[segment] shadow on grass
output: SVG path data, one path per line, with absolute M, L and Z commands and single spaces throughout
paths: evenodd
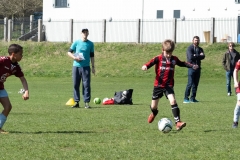
M 97 133 L 93 131 L 44 131 L 32 132 L 28 132 L 14 131 L 9 131 L 9 133 L 22 134 L 48 134 L 52 133 L 57 134 L 76 134 L 77 132 L 77 134 L 92 133 Z

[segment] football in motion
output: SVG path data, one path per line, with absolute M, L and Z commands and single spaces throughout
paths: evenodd
M 95 98 L 93 102 L 96 104 L 100 104 L 101 103 L 101 99 L 99 98 Z
M 172 129 L 173 125 L 172 121 L 168 118 L 163 118 L 159 120 L 158 125 L 158 129 L 164 133 L 169 133 Z

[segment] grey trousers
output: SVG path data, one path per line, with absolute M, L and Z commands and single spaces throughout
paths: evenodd
M 73 90 L 74 98 L 75 102 L 79 102 L 80 100 L 80 84 L 82 80 L 82 91 L 83 99 L 85 103 L 90 102 L 91 98 L 91 88 L 90 84 L 91 80 L 91 70 L 90 66 L 84 67 L 77 67 L 73 66 L 72 72 L 73 80 L 73 84 L 74 92 Z

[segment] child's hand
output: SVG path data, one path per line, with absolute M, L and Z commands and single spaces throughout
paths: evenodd
M 142 68 L 142 70 L 147 70 L 147 66 L 145 65 L 143 65 Z
M 238 88 L 239 86 L 239 84 L 235 82 L 234 84 L 234 88 Z
M 22 95 L 22 97 L 24 100 L 28 100 L 29 98 L 29 96 L 28 91 L 24 91 L 26 92 Z
M 199 66 L 197 65 L 193 65 L 192 69 L 193 68 L 195 70 L 199 68 Z

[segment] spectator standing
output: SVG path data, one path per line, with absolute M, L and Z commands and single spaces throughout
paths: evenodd
M 199 82 L 201 74 L 201 59 L 202 61 L 205 57 L 205 55 L 203 50 L 200 46 L 199 48 L 200 39 L 198 36 L 194 36 L 192 41 L 194 42 L 187 48 L 187 53 L 186 51 L 187 57 L 187 62 L 192 63 L 190 64 L 198 65 L 199 67 L 198 69 L 188 68 L 188 82 L 186 87 L 184 99 L 183 103 L 194 103 L 199 101 L 197 100 L 196 99 L 196 95 Z M 190 94 L 190 92 L 191 93 L 191 97 Z M 189 97 L 190 96 L 190 99 Z
M 94 43 L 89 40 L 88 39 L 89 32 L 88 29 L 84 28 L 81 34 L 82 38 L 73 42 L 68 52 L 68 56 L 72 58 L 74 60 L 73 63 L 72 73 L 73 79 L 73 87 L 74 91 L 73 93 L 74 97 L 75 105 L 72 106 L 72 108 L 78 108 L 81 106 L 79 105 L 80 99 L 80 89 L 79 89 L 81 81 L 82 81 L 82 91 L 83 99 L 85 104 L 85 108 L 90 108 L 89 103 L 91 99 L 91 70 L 93 74 L 95 74 L 94 59 Z M 91 60 L 92 68 L 90 68 L 90 67 L 90 62 Z
M 228 45 L 228 50 L 223 54 L 222 63 L 223 67 L 226 72 L 226 81 L 227 95 L 230 96 L 231 96 L 232 92 L 231 91 L 231 79 L 233 76 L 233 74 L 236 62 L 240 59 L 240 57 L 239 52 L 238 52 L 234 49 L 235 45 L 233 42 L 229 42 Z

